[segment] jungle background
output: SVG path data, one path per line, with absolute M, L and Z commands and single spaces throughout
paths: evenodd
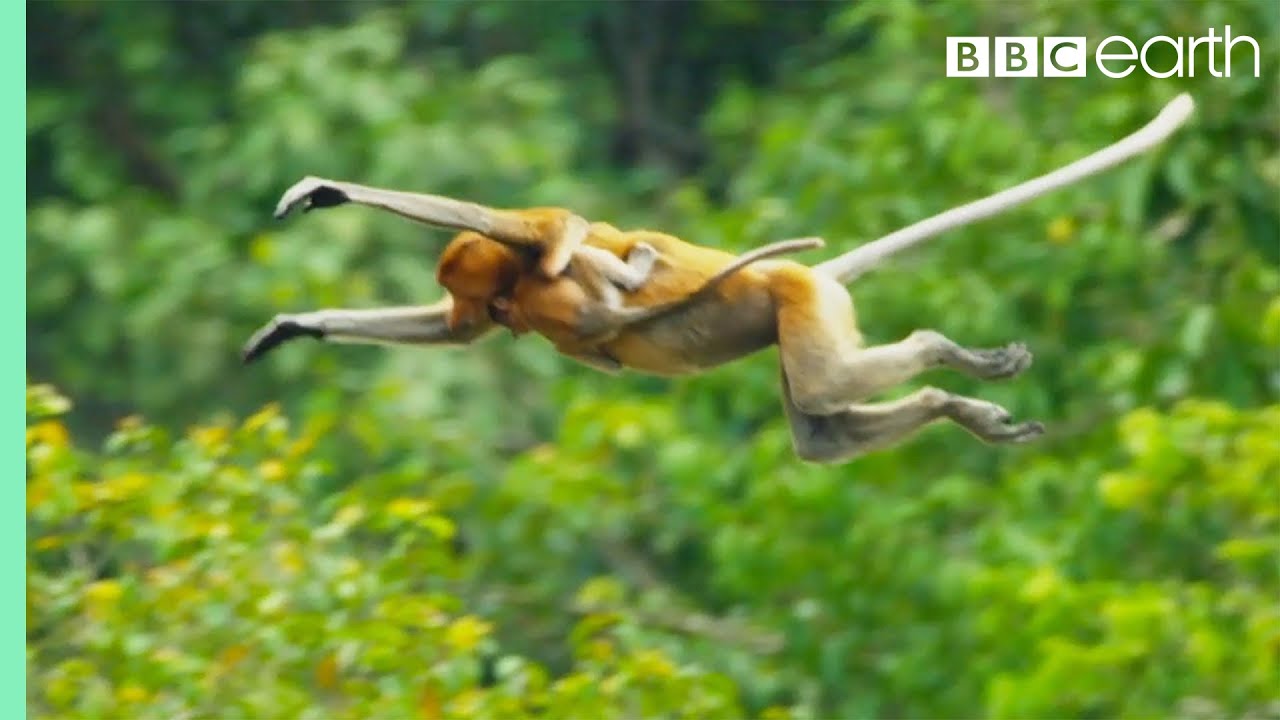
M 702 717 L 837 718 L 1280 717 L 1280 9 L 1268 0 L 1183 2 L 361 2 L 41 2 L 28 4 L 28 685 L 31 716 L 114 718 Z M 995 385 L 937 372 L 919 381 L 992 400 L 1050 428 L 1037 444 L 988 448 L 952 426 L 931 427 L 906 445 L 834 467 L 805 465 L 794 458 L 779 402 L 774 351 L 692 378 L 609 377 L 560 358 L 540 338 L 501 336 L 466 349 L 396 349 L 293 343 L 248 369 L 237 360 L 242 341 L 276 312 L 437 300 L 432 264 L 449 235 L 361 207 L 271 220 L 281 192 L 306 173 L 455 196 L 499 206 L 562 205 L 621 226 L 654 228 L 733 251 L 800 234 L 827 238 L 813 262 L 1073 160 L 1133 131 L 1182 90 L 1199 101 L 1195 120 L 1155 154 L 899 257 L 851 287 L 869 342 L 891 341 L 928 326 L 975 347 L 1025 339 L 1037 360 L 1023 377 Z M 982 35 L 1198 36 L 1227 25 L 1262 45 L 1262 79 L 1250 77 L 1251 50 L 1237 48 L 1231 78 L 1196 78 L 946 79 L 945 36 Z

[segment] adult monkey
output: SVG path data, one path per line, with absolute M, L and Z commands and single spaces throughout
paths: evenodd
M 863 348 L 849 296 L 843 285 L 884 260 L 935 235 L 986 218 L 1114 166 L 1161 143 L 1189 118 L 1195 103 L 1186 93 L 1173 99 L 1148 125 L 1103 150 L 1025 183 L 934 216 L 812 268 L 790 261 L 762 261 L 722 279 L 710 293 L 696 290 L 735 260 L 733 255 L 647 231 L 624 232 L 603 223 L 591 223 L 564 209 L 498 210 L 438 196 L 393 191 L 309 177 L 287 190 L 276 210 L 279 218 L 298 206 L 308 210 L 351 202 L 384 209 L 420 222 L 464 230 L 443 254 L 439 277 L 451 294 L 437 305 L 363 310 L 332 309 L 277 317 L 255 335 L 244 351 L 247 361 L 294 337 L 307 336 L 337 341 L 456 344 L 472 342 L 495 326 L 485 315 L 500 306 L 519 315 L 517 326 L 549 336 L 562 352 L 575 353 L 574 326 L 555 315 L 555 303 L 537 313 L 527 309 L 541 299 L 573 292 L 573 281 L 559 275 L 582 242 L 625 257 L 638 242 L 656 248 L 663 261 L 642 287 L 625 295 L 629 306 L 668 305 L 659 315 L 618 328 L 599 348 L 621 366 L 659 375 L 691 374 L 723 364 L 774 344 L 780 347 L 783 399 L 797 455 L 812 462 L 837 462 L 896 443 L 938 419 L 950 419 L 988 443 L 1024 442 L 1044 433 L 1038 422 L 1011 423 L 1011 413 L 995 404 L 927 387 L 892 402 L 864 404 L 865 399 L 936 367 L 949 367 L 987 380 L 1011 377 L 1028 367 L 1032 356 L 1020 342 L 990 350 L 965 348 L 933 330 L 919 330 L 897 343 Z M 449 323 L 456 304 L 472 306 L 467 323 Z

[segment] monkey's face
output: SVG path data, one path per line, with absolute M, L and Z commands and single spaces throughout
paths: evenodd
M 454 309 L 451 322 L 476 321 L 489 315 L 489 307 L 493 300 L 510 294 L 521 269 L 520 257 L 513 250 L 484 236 L 470 232 L 464 232 L 455 237 L 442 254 L 438 265 L 437 278 L 440 284 L 448 290 L 454 301 Z

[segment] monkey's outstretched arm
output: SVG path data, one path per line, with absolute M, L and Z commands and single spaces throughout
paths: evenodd
M 469 344 L 495 327 L 489 322 L 453 328 L 449 328 L 448 317 L 453 304 L 450 296 L 432 305 L 372 308 L 368 309 L 326 309 L 296 314 L 279 314 L 254 334 L 243 348 L 242 359 L 247 365 L 286 342 L 304 337 L 336 342 L 376 344 Z
M 476 232 L 503 243 L 541 249 L 540 269 L 549 277 L 555 277 L 565 269 L 574 251 L 586 239 L 590 224 L 583 218 L 567 210 L 552 208 L 533 209 L 517 211 L 497 209 L 474 203 L 431 194 L 405 192 L 316 177 L 308 175 L 284 192 L 273 213 L 278 220 L 299 206 L 305 211 L 351 203 L 382 209 L 412 220 L 435 226 Z
M 1194 109 L 1194 100 L 1184 92 L 1168 103 L 1154 119 L 1141 129 L 1103 149 L 1054 171 L 982 199 L 959 206 L 911 225 L 814 267 L 845 285 L 890 257 L 936 235 L 1004 212 L 1016 206 L 1119 164 L 1160 144 L 1189 119 Z

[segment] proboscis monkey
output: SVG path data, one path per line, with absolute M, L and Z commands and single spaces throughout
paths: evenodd
M 536 274 L 537 253 L 511 249 L 475 232 L 458 234 L 441 255 L 437 273 L 440 283 L 450 291 L 452 305 L 447 321 L 454 330 L 465 324 L 494 321 L 518 335 L 534 329 L 552 341 L 562 353 L 603 371 L 616 372 L 623 367 L 601 347 L 626 327 L 662 316 L 714 292 L 721 283 L 747 266 L 770 257 L 824 246 L 820 238 L 801 238 L 768 244 L 738 256 L 707 279 L 696 279 L 690 290 L 650 304 L 625 305 L 622 288 L 634 294 L 653 279 L 656 265 L 669 262 L 651 243 L 640 239 L 628 248 L 626 264 L 610 251 L 588 244 L 577 247 L 564 274 L 544 284 L 523 282 L 523 277 Z M 671 272 L 660 268 L 659 273 L 669 277 Z
M 297 206 L 312 209 L 350 202 L 388 210 L 419 222 L 464 230 L 442 254 L 438 277 L 451 294 L 436 305 L 362 310 L 332 309 L 277 317 L 255 335 L 244 351 L 247 361 L 293 337 L 310 336 L 332 341 L 457 344 L 472 342 L 495 327 L 494 315 L 515 331 L 533 331 L 548 337 L 562 352 L 607 369 L 616 366 L 667 376 L 699 373 L 777 343 L 780 352 L 783 401 L 797 455 L 807 461 L 833 463 L 898 443 L 933 421 L 949 419 L 988 443 L 1015 443 L 1033 439 L 1045 432 L 1040 422 L 1011 422 L 1011 413 L 996 404 L 927 387 L 890 402 L 866 403 L 868 398 L 935 368 L 946 367 L 988 380 L 1010 378 L 1030 366 L 1031 354 L 1020 342 L 993 349 L 966 348 L 933 330 L 917 330 L 900 342 L 865 348 L 858 333 L 852 302 L 843 285 L 890 256 L 942 232 L 1004 212 L 1024 202 L 1114 166 L 1161 143 L 1189 118 L 1195 103 L 1184 93 L 1173 100 L 1146 126 L 1118 142 L 1062 168 L 980 200 L 947 211 L 813 267 L 787 260 L 763 260 L 746 267 L 733 255 L 651 231 L 622 231 L 604 223 L 591 223 L 564 209 L 499 210 L 438 196 L 394 191 L 310 177 L 289 188 L 276 208 L 278 218 Z M 562 298 L 582 297 L 582 286 L 564 273 L 580 247 L 600 248 L 622 259 L 644 244 L 657 251 L 657 260 L 641 286 L 624 294 L 627 307 L 663 307 L 659 313 L 584 336 L 576 309 Z M 449 322 L 453 316 L 467 317 L 467 322 Z

